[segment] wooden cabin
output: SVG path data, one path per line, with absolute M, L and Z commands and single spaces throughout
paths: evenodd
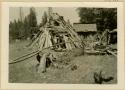
M 75 30 L 78 34 L 79 36 L 85 39 L 91 36 L 94 36 L 97 32 L 97 28 L 96 24 L 84 24 L 74 23 L 73 26 Z

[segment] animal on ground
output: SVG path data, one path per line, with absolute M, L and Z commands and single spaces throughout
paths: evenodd
M 101 84 L 105 82 L 109 82 L 114 79 L 112 76 L 110 76 L 106 78 L 102 75 L 102 71 L 98 72 L 100 73 L 94 72 L 94 73 L 93 77 L 96 84 Z

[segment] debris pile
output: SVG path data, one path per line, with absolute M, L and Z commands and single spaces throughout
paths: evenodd
M 67 50 L 71 50 L 75 48 L 82 48 L 83 46 L 82 41 L 73 27 L 69 22 L 64 20 L 63 16 L 61 16 L 57 13 L 52 12 L 52 8 L 49 8 L 48 10 L 47 21 L 44 25 L 44 26 L 41 27 L 37 35 L 36 36 L 29 45 L 31 47 L 33 47 L 35 45 L 37 46 L 39 51 L 41 51 L 46 48 L 50 48 L 54 50 L 65 50 L 63 49 Z
M 84 51 L 81 49 L 75 49 L 75 50 L 63 52 L 58 52 L 60 53 L 56 52 L 42 53 L 40 57 L 41 57 L 40 60 L 41 61 L 37 63 L 39 63 L 38 70 L 39 74 L 41 71 L 42 73 L 46 72 L 46 68 L 51 67 L 49 66 L 60 69 L 70 66 L 68 67 L 71 67 L 71 70 L 73 70 L 77 69 L 77 66 L 76 65 L 72 65 L 70 62 L 73 60 L 74 60 L 75 57 L 79 56 L 84 54 Z M 38 57 L 39 53 L 38 55 L 35 57 Z M 37 61 L 39 61 L 38 59 Z

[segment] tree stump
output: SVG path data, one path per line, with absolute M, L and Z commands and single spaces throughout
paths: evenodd
M 47 54 L 45 54 L 47 53 L 43 54 L 42 58 L 40 59 L 40 63 L 38 69 L 38 73 L 42 73 L 46 72 L 46 58 Z

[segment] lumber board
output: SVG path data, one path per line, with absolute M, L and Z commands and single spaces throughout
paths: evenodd
M 45 37 L 43 38 L 42 39 L 41 44 L 38 46 L 40 46 L 39 50 L 41 51 L 43 49 L 45 41 Z
M 51 37 L 49 33 L 48 34 L 48 47 L 51 46 L 52 46 L 51 39 Z
M 74 40 L 82 40 L 80 38 L 70 25 L 68 24 L 63 20 L 62 23 L 63 26 L 67 28 L 68 31 L 73 39 Z M 78 46 L 76 47 L 82 47 L 82 44 L 77 42 L 74 43 Z

